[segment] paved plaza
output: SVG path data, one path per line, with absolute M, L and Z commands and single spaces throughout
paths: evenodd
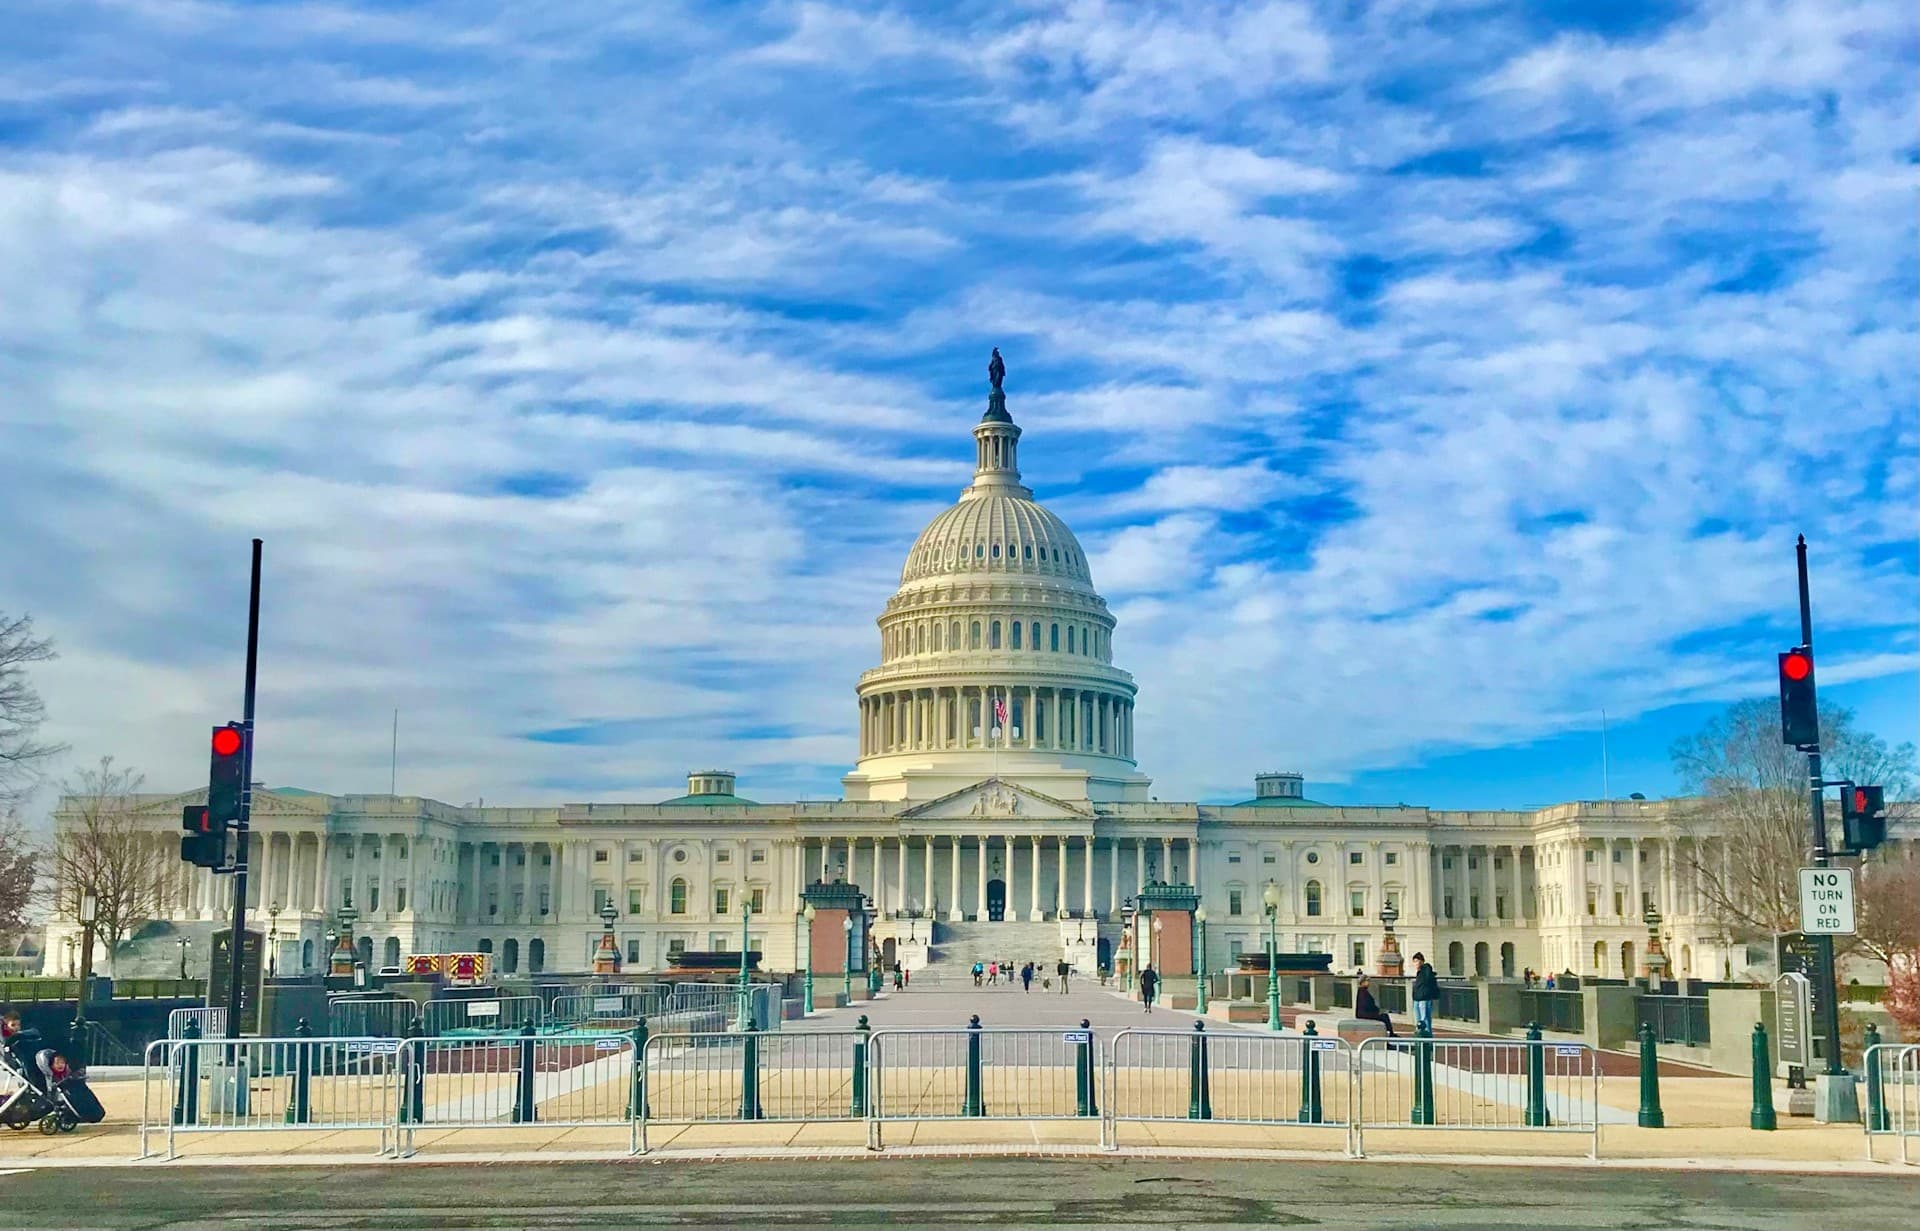
M 1057 983 L 1048 990 L 1037 977 L 1025 992 L 1017 980 L 977 988 L 965 968 L 948 971 L 937 965 L 916 973 L 909 988 L 843 1009 L 820 1012 L 805 1020 L 785 1023 L 786 1030 L 849 1029 L 863 1013 L 874 1028 L 931 1029 L 965 1028 L 971 1015 L 979 1014 L 983 1028 L 1072 1028 L 1084 1019 L 1104 1037 L 1124 1028 L 1190 1029 L 1197 1016 L 1156 1005 L 1151 1015 L 1121 993 L 1117 984 L 1103 988 L 1097 978 L 1072 977 L 1063 996 Z M 817 1006 L 825 1003 L 825 993 L 837 991 L 840 984 L 823 980 L 816 983 Z M 1208 1030 L 1238 1029 L 1223 1022 L 1208 1021 Z

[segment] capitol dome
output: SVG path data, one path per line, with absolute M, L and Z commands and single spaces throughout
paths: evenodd
M 1095 588 L 1082 546 L 1065 523 L 1035 500 L 1017 468 L 1020 430 L 1007 410 L 998 370 L 986 413 L 975 428 L 976 474 L 954 504 L 927 524 L 906 555 L 898 588 L 879 618 L 882 662 L 859 679 L 860 759 L 844 781 L 850 799 L 933 798 L 990 777 L 1030 786 L 1058 799 L 1145 799 L 1147 779 L 1134 768 L 1132 741 L 1134 682 L 1111 662 L 1113 615 Z

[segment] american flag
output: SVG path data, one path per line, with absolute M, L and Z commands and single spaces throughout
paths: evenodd
M 1005 728 L 1008 724 L 1008 712 L 1005 697 L 995 697 L 993 704 L 993 709 L 996 725 Z

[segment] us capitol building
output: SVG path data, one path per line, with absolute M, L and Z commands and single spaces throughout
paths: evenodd
M 1007 410 L 997 350 L 987 411 L 973 431 L 977 471 L 954 505 L 933 519 L 908 550 L 898 588 L 879 615 L 880 661 L 857 680 L 858 756 L 839 802 L 761 803 L 738 794 L 732 772 L 693 772 L 685 795 L 659 802 L 463 808 L 420 797 L 255 790 L 252 888 L 254 927 L 271 928 L 279 973 L 320 970 L 345 907 L 363 960 L 377 969 L 414 952 L 490 951 L 500 974 L 587 970 L 609 905 L 627 971 L 665 968 L 680 951 L 738 949 L 743 906 L 765 969 L 796 970 L 803 886 L 820 879 L 857 883 L 877 912 L 872 931 L 890 961 L 1067 958 L 1089 971 L 1121 947 L 1124 908 L 1149 881 L 1192 884 L 1206 906 L 1209 966 L 1265 946 L 1267 885 L 1277 888 L 1276 926 L 1282 950 L 1332 953 L 1335 968 L 1373 967 L 1391 904 L 1402 951 L 1424 950 L 1445 974 L 1515 975 L 1526 969 L 1632 977 L 1646 951 L 1645 905 L 1658 905 L 1673 973 L 1714 978 L 1745 968 L 1744 953 L 1706 919 L 1688 873 L 1690 840 L 1661 801 L 1570 802 L 1535 811 L 1438 811 L 1420 807 L 1335 807 L 1306 799 L 1299 773 L 1258 773 L 1251 798 L 1229 805 L 1154 801 L 1135 751 L 1136 683 L 1115 661 L 1115 621 L 1072 531 L 1021 483 L 1018 428 Z M 147 933 L 203 933 L 226 917 L 230 881 L 172 859 L 171 918 Z M 205 800 L 202 791 L 137 797 L 157 845 L 174 853 L 181 806 Z M 58 964 L 72 921 L 49 925 L 48 965 Z M 61 801 L 55 824 L 70 823 L 72 801 Z

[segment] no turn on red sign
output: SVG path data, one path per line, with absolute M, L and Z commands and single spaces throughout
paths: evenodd
M 1845 935 L 1856 934 L 1853 871 L 1845 868 L 1802 868 L 1800 873 L 1801 927 L 1806 934 Z

